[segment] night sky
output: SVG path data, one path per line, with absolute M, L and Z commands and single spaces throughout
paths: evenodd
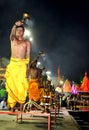
M 57 76 L 57 73 L 58 65 L 60 65 L 60 69 L 61 75 L 70 80 L 79 81 L 80 77 L 84 76 L 84 72 L 87 71 L 89 76 L 89 2 L 86 2 L 86 0 L 78 2 L 72 1 L 73 2 L 63 1 L 62 2 L 55 0 L 0 0 L 0 56 L 3 57 L 10 58 L 10 42 L 9 37 L 10 31 L 14 23 L 22 18 L 22 13 L 26 12 L 30 14 L 32 23 L 30 28 L 31 28 L 32 32 L 33 41 L 32 44 L 32 54 L 34 55 L 38 54 L 38 50 L 43 50 L 45 53 L 45 57 L 40 60 L 44 61 L 42 63 L 47 69 L 51 71 L 53 76 Z

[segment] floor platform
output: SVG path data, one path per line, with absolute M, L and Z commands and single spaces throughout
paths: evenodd
M 60 110 L 59 114 L 56 115 L 56 123 L 54 123 L 54 118 L 55 117 L 51 116 L 51 121 L 50 118 L 50 114 L 46 114 L 45 117 L 43 114 L 43 116 L 39 114 L 39 116 L 37 116 L 37 112 L 34 116 L 33 112 L 32 115 L 28 114 L 24 114 L 23 112 L 24 116 L 25 116 L 32 119 L 32 120 L 23 120 L 21 123 L 18 119 L 18 122 L 16 122 L 17 118 L 16 120 L 16 115 L 18 115 L 22 113 L 17 114 L 17 113 L 12 114 L 14 113 L 5 113 L 4 111 L 0 111 L 0 129 L 3 130 L 30 130 L 28 129 L 33 130 L 79 130 L 79 128 L 75 121 L 73 119 L 71 115 L 69 114 L 67 109 L 63 107 L 61 107 Z M 34 120 L 35 119 L 31 117 L 36 116 L 34 117 L 38 119 L 36 120 Z M 42 116 L 43 119 L 39 119 Z M 48 120 L 47 119 L 48 116 Z M 47 121 L 49 120 L 49 122 Z

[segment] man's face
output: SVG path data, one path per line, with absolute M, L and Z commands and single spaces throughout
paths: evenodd
M 24 32 L 23 28 L 20 27 L 16 29 L 16 36 L 18 36 L 22 37 L 24 33 Z

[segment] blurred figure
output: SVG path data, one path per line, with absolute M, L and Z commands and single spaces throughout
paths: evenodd
M 7 109 L 6 98 L 4 98 L 0 103 L 0 110 L 6 110 Z
M 2 87 L 0 90 L 0 102 L 4 99 L 8 98 L 7 97 L 7 93 L 5 87 Z

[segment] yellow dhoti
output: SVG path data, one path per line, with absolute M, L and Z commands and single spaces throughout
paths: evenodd
M 26 76 L 26 64 L 28 64 L 29 60 L 27 59 L 23 59 L 11 58 L 9 65 L 7 67 L 5 75 L 6 81 L 6 90 L 8 93 L 8 104 L 12 109 L 16 104 L 17 102 L 21 104 L 25 102 L 27 94 L 28 84 L 28 82 Z
M 30 79 L 29 84 L 29 90 L 28 88 L 29 95 L 29 99 L 32 100 L 36 101 L 36 102 L 40 100 L 40 91 L 39 87 L 38 89 L 39 85 L 38 79 Z

